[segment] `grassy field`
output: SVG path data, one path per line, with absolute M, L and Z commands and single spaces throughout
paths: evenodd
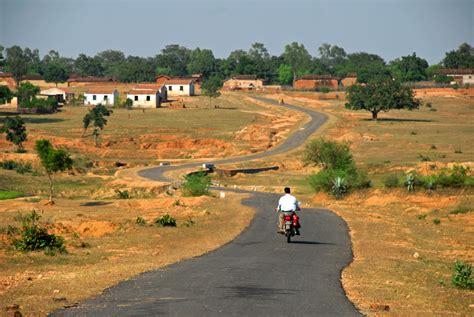
M 343 200 L 337 200 L 323 193 L 315 194 L 309 185 L 307 177 L 319 169 L 303 165 L 301 161 L 302 150 L 252 163 L 252 167 L 277 165 L 281 170 L 252 175 L 239 174 L 233 177 L 214 177 L 215 180 L 225 185 L 277 192 L 281 192 L 283 186 L 291 186 L 304 206 L 325 207 L 333 210 L 345 219 L 349 226 L 353 245 L 354 261 L 343 273 L 343 285 L 350 299 L 365 313 L 372 315 L 381 315 L 391 313 L 397 315 L 430 315 L 449 316 L 473 314 L 474 292 L 457 288 L 451 284 L 451 277 L 454 271 L 454 262 L 458 260 L 474 264 L 474 188 L 437 189 L 433 191 L 418 188 L 414 193 L 408 193 L 404 187 L 390 189 L 384 188 L 383 179 L 391 173 L 403 178 L 406 171 L 415 170 L 422 174 L 439 172 L 441 168 L 459 163 L 472 168 L 474 136 L 474 100 L 467 96 L 444 97 L 426 95 L 423 99 L 425 105 L 416 111 L 395 111 L 381 114 L 379 122 L 371 122 L 369 113 L 349 111 L 343 108 L 344 100 L 320 100 L 318 94 L 304 93 L 294 93 L 285 96 L 285 101 L 322 111 L 330 115 L 331 120 L 323 135 L 335 140 L 351 142 L 351 150 L 359 168 L 367 171 L 374 185 L 370 189 L 354 192 Z M 426 162 L 421 162 L 421 155 L 430 159 Z

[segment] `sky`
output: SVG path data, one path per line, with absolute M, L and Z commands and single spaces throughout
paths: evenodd
M 74 57 L 81 53 L 89 55 L 108 49 L 122 50 L 126 55 L 155 56 L 168 44 L 179 44 L 192 49 L 197 47 L 211 49 L 216 57 L 227 57 L 231 51 L 238 49 L 248 50 L 253 42 L 263 42 L 271 54 L 280 55 L 284 50 L 284 46 L 292 42 L 302 43 L 313 56 L 319 56 L 318 48 L 323 42 L 343 47 L 347 53 L 364 52 L 377 54 L 389 61 L 415 52 L 432 64 L 440 62 L 447 51 L 451 51 L 465 41 L 474 47 L 474 0 L 270 0 L 41 0 L 0 0 L 0 45 L 7 47 L 15 45 L 39 49 L 42 56 L 53 49 L 59 51 L 61 56 Z

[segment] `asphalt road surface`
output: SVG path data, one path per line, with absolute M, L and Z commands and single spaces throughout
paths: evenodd
M 285 237 L 276 233 L 277 215 L 274 211 L 279 195 L 255 192 L 243 203 L 256 209 L 256 215 L 250 226 L 236 239 L 213 252 L 157 270 L 145 273 L 110 288 L 97 297 L 81 303 L 78 307 L 56 311 L 52 316 L 153 316 L 157 315 L 176 316 L 359 316 L 360 314 L 346 297 L 340 282 L 340 272 L 352 259 L 351 245 L 345 222 L 331 211 L 316 209 L 303 209 L 300 213 L 302 225 L 301 236 L 294 237 L 289 245 Z M 284 106 L 308 113 L 312 119 L 303 128 L 292 135 L 279 147 L 266 152 L 244 157 L 210 162 L 215 164 L 245 161 L 285 152 L 298 146 L 326 120 L 325 116 L 313 111 L 289 105 Z M 142 176 L 158 180 L 166 180 L 162 173 L 179 167 L 167 166 L 141 171 Z M 197 162 L 180 166 L 179 168 L 197 166 Z

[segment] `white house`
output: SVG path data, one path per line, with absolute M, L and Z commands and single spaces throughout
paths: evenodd
M 452 77 L 454 82 L 458 83 L 460 85 L 466 85 L 464 84 L 474 85 L 474 69 L 470 68 L 472 69 L 440 69 L 435 73 L 445 75 L 449 77 Z
M 161 97 L 159 89 L 141 89 L 135 89 L 127 93 L 127 98 L 132 100 L 132 107 L 143 108 L 156 108 L 161 107 Z
M 190 78 L 181 79 L 179 78 L 171 78 L 173 79 L 166 80 L 164 84 L 166 86 L 167 90 L 168 96 L 191 96 L 195 95 L 194 84 L 194 79 Z
M 64 103 L 64 102 L 66 99 L 66 91 L 62 89 L 56 88 L 49 88 L 51 89 L 41 90 L 40 94 L 39 92 L 39 96 L 41 96 L 47 98 L 51 97 L 56 99 L 58 102 L 59 103 Z
M 133 87 L 133 90 L 150 90 L 150 89 L 154 90 L 158 90 L 161 102 L 166 102 L 167 100 L 167 89 L 165 85 L 161 84 L 161 85 L 153 83 L 142 83 Z
M 115 101 L 119 99 L 119 94 L 117 90 L 115 89 L 88 89 L 84 94 L 84 104 L 87 105 L 95 105 L 99 104 L 108 105 L 114 105 Z

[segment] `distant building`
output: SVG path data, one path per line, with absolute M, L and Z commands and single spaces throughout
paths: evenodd
M 164 84 L 166 87 L 168 96 L 191 96 L 195 95 L 194 83 L 194 79 L 188 78 L 174 78 L 167 80 Z
M 148 90 L 152 89 L 157 90 L 159 91 L 161 103 L 167 101 L 167 89 L 165 85 L 160 85 L 153 83 L 141 83 L 136 85 L 133 88 L 133 90 Z
M 453 82 L 454 81 L 460 85 L 468 84 L 470 85 L 474 85 L 474 69 L 440 69 L 435 71 L 435 74 L 440 75 L 445 75 L 453 78 Z
M 313 90 L 317 88 L 324 87 L 334 89 L 338 89 L 339 83 L 339 79 L 331 75 L 317 75 L 312 74 L 308 75 L 305 75 L 300 78 L 295 80 L 293 84 L 293 88 L 299 90 Z
M 115 85 L 116 81 L 111 77 L 101 77 L 89 76 L 85 76 L 79 77 L 73 76 L 67 80 L 67 86 L 70 87 L 86 86 L 97 85 L 95 86 L 102 85 Z
M 2 85 L 6 86 L 11 90 L 17 89 L 16 88 L 16 82 L 14 78 L 12 73 L 0 73 L 0 85 Z
M 161 98 L 159 89 L 145 89 L 135 89 L 127 93 L 127 98 L 132 100 L 132 107 L 141 108 L 157 108 L 161 107 Z
M 228 90 L 258 90 L 262 88 L 264 84 L 262 79 L 258 79 L 256 75 L 237 75 L 223 82 L 223 89 Z
M 84 94 L 84 104 L 87 105 L 96 105 L 98 104 L 109 105 L 113 106 L 115 103 L 115 99 L 116 101 L 119 97 L 119 92 L 115 89 L 88 89 Z
M 357 74 L 355 73 L 348 73 L 345 78 L 344 77 L 341 81 L 341 85 L 345 88 L 347 88 L 353 85 L 357 82 Z
M 164 85 L 164 84 L 166 81 L 171 79 L 173 77 L 166 75 L 159 75 L 155 77 L 156 84 L 160 86 Z
M 49 98 L 50 97 L 56 99 L 59 104 L 64 104 L 66 97 L 67 94 L 65 90 L 57 88 L 49 88 L 51 89 L 42 90 L 40 91 L 39 96 L 41 96 L 45 98 Z

